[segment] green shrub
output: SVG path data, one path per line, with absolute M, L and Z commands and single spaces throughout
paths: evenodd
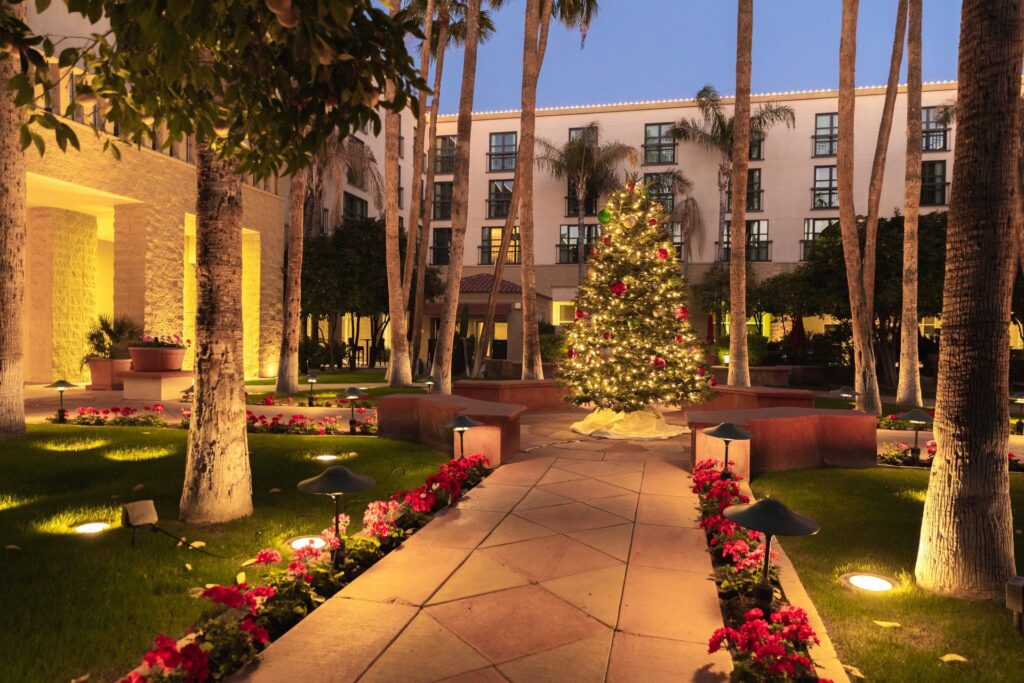
M 542 361 L 548 363 L 554 363 L 559 361 L 565 356 L 565 344 L 563 336 L 555 333 L 544 333 L 540 335 L 540 344 Z
M 768 339 L 762 335 L 748 333 L 747 341 L 748 361 L 748 365 L 752 367 L 762 365 L 768 353 Z M 714 352 L 719 363 L 724 363 L 724 356 L 729 353 L 729 335 L 723 335 L 714 343 Z

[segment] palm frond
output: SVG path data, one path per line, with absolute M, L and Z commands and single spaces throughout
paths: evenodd
M 722 138 L 722 132 L 713 127 L 706 121 L 699 121 L 695 119 L 680 119 L 669 132 L 675 139 L 693 143 L 711 150 L 721 150 L 729 145 Z
M 795 117 L 794 110 L 788 105 L 783 105 L 773 102 L 767 102 L 759 105 L 755 113 L 751 116 L 750 127 L 751 133 L 763 137 L 770 128 L 777 124 L 783 123 L 788 128 L 793 128 L 795 124 Z
M 957 111 L 957 104 L 955 100 L 950 100 L 939 107 L 937 122 L 944 127 L 948 127 L 952 126 L 956 119 Z
M 581 49 L 584 47 L 588 32 L 593 20 L 598 13 L 599 7 L 597 0 L 556 0 L 553 6 L 553 13 L 559 22 L 571 30 L 579 30 L 581 35 Z
M 703 119 L 709 123 L 722 116 L 721 96 L 715 87 L 710 84 L 705 84 L 698 92 L 695 97 L 695 101 Z

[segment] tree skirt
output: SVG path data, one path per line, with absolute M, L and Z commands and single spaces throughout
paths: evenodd
M 651 410 L 645 410 L 628 412 L 618 412 L 608 409 L 598 408 L 584 419 L 573 424 L 570 430 L 597 438 L 645 440 L 665 439 L 675 437 L 687 431 L 686 427 L 668 424 L 663 416 Z

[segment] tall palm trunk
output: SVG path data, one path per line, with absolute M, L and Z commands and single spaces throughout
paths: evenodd
M 738 4 L 735 108 L 733 118 L 732 153 L 732 219 L 730 233 L 730 359 L 728 371 L 728 384 L 745 387 L 750 387 L 747 345 L 746 282 L 746 207 L 750 128 L 750 106 L 753 0 L 740 0 Z
M 864 285 L 868 320 L 874 323 L 874 298 L 879 207 L 891 130 L 906 31 L 907 15 L 907 0 L 899 0 L 886 90 L 869 183 L 867 224 L 865 230 L 864 265 Z
M 421 88 L 418 93 L 418 110 L 412 150 L 413 162 L 410 198 L 409 222 L 406 243 L 406 259 L 403 272 L 402 285 L 405 301 L 405 310 L 408 310 L 408 298 L 411 288 L 413 273 L 413 265 L 418 262 L 417 253 L 427 248 L 427 243 L 419 239 L 422 204 L 422 197 L 420 191 L 420 184 L 423 174 L 426 107 L 426 91 Z M 425 83 L 429 74 L 434 7 L 434 0 L 427 0 L 423 24 L 424 36 L 420 57 L 420 76 Z
M 443 8 L 439 16 L 439 35 L 435 67 L 434 84 L 430 110 L 430 119 L 427 146 L 427 167 L 425 183 L 425 200 L 420 229 L 420 248 L 417 252 L 417 261 L 415 298 L 412 321 L 412 347 L 411 360 L 414 365 L 418 364 L 420 356 L 425 299 L 425 283 L 428 247 L 429 243 L 433 210 L 433 190 L 435 177 L 437 126 L 437 122 L 443 65 L 449 31 L 449 15 Z
M 858 0 L 843 0 L 840 48 L 840 81 L 838 107 L 837 183 L 840 209 L 840 224 L 850 301 L 853 335 L 856 400 L 857 407 L 870 414 L 880 415 L 881 410 L 872 340 L 872 322 L 868 315 L 867 295 L 863 279 L 863 268 L 853 192 L 854 156 L 855 72 Z
M 547 39 L 552 7 L 551 0 L 527 0 L 526 4 L 520 130 L 520 143 L 517 157 L 516 174 L 522 186 L 519 204 L 522 264 L 521 268 L 523 323 L 522 379 L 544 379 L 539 336 L 534 249 L 533 180 L 534 174 L 536 106 L 537 85 Z
M 473 104 L 479 36 L 479 19 L 481 0 L 468 0 L 465 17 L 466 31 L 454 169 L 454 181 L 452 199 L 452 239 L 445 300 L 433 363 L 432 375 L 440 393 L 451 394 L 451 368 L 455 327 L 464 257 L 465 239 L 468 217 L 469 159 Z
M 242 331 L 242 224 L 241 181 L 234 162 L 217 159 L 208 142 L 200 141 L 197 147 L 197 216 L 196 255 L 197 307 L 195 331 L 195 387 L 188 441 L 185 480 L 180 502 L 180 518 L 185 522 L 198 524 L 224 522 L 252 514 L 250 463 L 247 444 Z
M 918 225 L 920 200 L 922 140 L 921 105 L 922 75 L 921 60 L 922 0 L 910 0 L 907 45 L 908 68 L 905 185 L 904 210 L 904 232 L 900 353 L 897 395 L 897 404 L 919 406 L 923 404 L 920 378 L 918 342 Z
M 586 271 L 586 249 L 585 216 L 586 184 L 585 179 L 578 182 L 574 183 L 574 189 L 577 201 L 577 237 L 578 281 L 582 284 Z
M 1006 579 L 1014 574 L 1013 528 L 1008 487 L 1007 447 L 1009 427 L 1008 388 L 1010 305 L 1015 272 L 1014 257 L 1017 179 L 1016 166 L 1020 151 L 1020 83 L 1024 3 L 1019 0 L 964 0 L 962 11 L 958 72 L 957 129 L 947 238 L 935 428 L 938 447 L 929 483 L 915 573 L 919 584 L 929 591 L 968 597 L 995 597 L 1002 594 Z
M 0 174 L 4 180 L 0 184 L 0 436 L 19 435 L 25 433 L 25 421 L 22 364 L 23 305 L 25 285 L 26 199 L 26 181 L 25 158 L 18 142 L 23 110 L 14 103 L 15 92 L 3 86 L 0 90 Z M 0 83 L 5 84 L 19 73 L 19 60 L 16 54 L 9 53 L 0 62 Z M 10 4 L 8 10 L 24 21 L 27 3 Z
M 291 395 L 299 392 L 299 341 L 301 333 L 301 283 L 303 248 L 304 208 L 307 183 L 307 170 L 301 169 L 294 172 L 290 180 L 289 201 L 289 223 L 287 227 L 287 252 L 284 288 L 284 305 L 281 349 L 276 388 L 276 393 Z

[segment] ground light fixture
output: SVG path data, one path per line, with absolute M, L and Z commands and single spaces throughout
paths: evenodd
M 459 434 L 460 442 L 460 450 L 459 459 L 464 458 L 464 434 L 471 428 L 484 424 L 465 415 L 460 414 L 443 427 L 449 429 Z
M 932 417 L 922 410 L 918 408 L 913 409 L 900 415 L 900 419 L 908 421 L 913 425 L 915 436 L 914 444 L 911 450 L 911 462 L 915 463 L 919 462 L 920 455 L 919 440 L 919 432 L 922 427 L 932 421 Z
M 349 422 L 350 434 L 356 434 L 355 401 L 362 399 L 366 397 L 366 393 L 364 389 L 356 387 L 349 387 L 346 391 L 345 399 L 349 401 L 350 405 L 350 420 Z
M 866 572 L 850 572 L 840 575 L 840 582 L 844 588 L 871 593 L 883 593 L 892 590 L 896 585 L 896 580 L 887 576 Z
M 298 482 L 297 489 L 301 492 L 312 494 L 328 496 L 332 499 L 334 506 L 334 533 L 339 545 L 335 551 L 334 560 L 336 567 L 344 556 L 344 546 L 340 530 L 339 516 L 340 512 L 339 505 L 340 498 L 344 494 L 368 489 L 375 485 L 375 480 L 367 476 L 356 474 L 344 466 L 335 465 L 325 469 L 320 475 Z
M 315 460 L 321 462 L 333 462 L 338 460 L 338 456 L 335 454 L 319 454 L 313 457 Z
M 1017 405 L 1018 411 L 1018 418 L 1015 424 L 1014 431 L 1016 435 L 1024 435 L 1024 392 L 1017 392 L 1009 396 L 1010 400 Z
M 754 597 L 758 607 L 767 615 L 771 612 L 774 595 L 774 589 L 769 580 L 771 543 L 774 536 L 809 536 L 817 533 L 821 527 L 818 522 L 810 518 L 793 512 L 779 500 L 771 498 L 765 498 L 753 504 L 735 505 L 727 507 L 723 513 L 726 518 L 745 528 L 763 533 L 765 537 L 764 557 L 760 583 L 754 588 Z
M 425 385 L 427 394 L 433 394 L 433 388 L 435 384 L 434 380 L 430 377 L 426 377 L 420 381 Z
M 137 542 L 137 535 L 138 529 L 148 526 L 154 527 L 152 531 L 156 531 L 156 525 L 159 521 L 154 501 L 150 499 L 129 502 L 122 506 L 122 527 L 131 529 L 132 533 L 131 543 L 134 547 Z
M 103 521 L 87 521 L 89 522 L 84 522 L 74 527 L 74 531 L 76 534 L 89 535 L 94 535 L 110 529 L 111 525 L 110 523 Z
M 830 394 L 851 402 L 856 400 L 857 393 L 854 389 L 848 386 L 842 386 L 830 392 Z
M 722 478 L 727 479 L 733 477 L 728 467 L 729 463 L 728 457 L 729 451 L 729 444 L 733 441 L 745 441 L 751 439 L 751 435 L 729 422 L 723 422 L 715 427 L 702 430 L 705 435 L 720 439 L 724 442 L 725 448 L 725 453 L 723 467 Z
M 318 535 L 305 535 L 293 537 L 285 541 L 287 546 L 295 551 L 305 548 L 311 548 L 315 550 L 319 550 L 325 547 L 327 543 L 323 537 Z
M 1018 576 L 1010 578 L 1006 585 L 1006 607 L 1012 612 L 1015 629 L 1020 634 L 1024 635 L 1024 577 Z
M 184 390 L 181 394 L 181 399 L 183 402 L 190 403 L 192 402 L 195 392 L 195 387 L 194 382 L 188 389 Z
M 309 386 L 308 406 L 312 408 L 315 404 L 314 397 L 314 387 L 318 381 L 318 372 L 314 370 L 309 370 L 307 374 L 307 379 Z
M 46 386 L 46 388 L 50 388 L 54 389 L 59 393 L 60 401 L 59 408 L 56 415 L 56 422 L 60 424 L 66 424 L 66 412 L 64 408 L 63 399 L 64 392 L 76 386 L 64 379 L 60 379 Z

